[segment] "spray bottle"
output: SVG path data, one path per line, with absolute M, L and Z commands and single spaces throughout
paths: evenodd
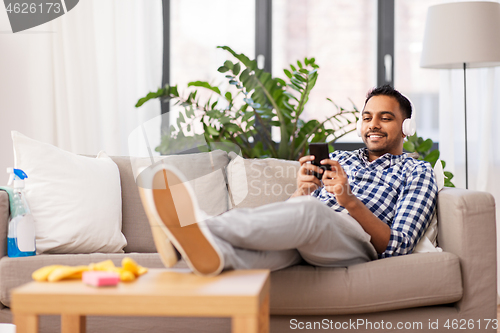
M 11 208 L 11 219 L 8 226 L 8 257 L 23 257 L 36 255 L 35 234 L 35 224 L 24 191 L 24 179 L 28 177 L 22 170 L 18 169 L 8 168 L 7 171 L 10 175 L 8 186 L 13 184 L 13 192 Z

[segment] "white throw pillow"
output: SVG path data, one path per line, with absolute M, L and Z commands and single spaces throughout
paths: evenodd
M 443 252 L 441 248 L 437 247 L 437 235 L 438 229 L 437 222 L 438 224 L 437 215 L 437 207 L 430 224 L 426 232 L 422 237 L 417 244 L 415 248 L 414 253 L 439 252 Z M 438 192 L 442 190 L 444 186 L 444 182 L 445 178 L 444 173 L 442 166 L 441 160 L 438 159 L 433 170 L 434 170 L 435 175 L 438 188 Z
M 85 157 L 64 151 L 52 145 L 31 139 L 13 130 L 12 135 L 14 147 L 15 167 L 24 170 L 28 176 L 25 182 L 26 197 L 32 211 L 36 226 L 36 241 L 37 253 L 92 253 L 96 252 L 109 253 L 122 252 L 127 243 L 121 231 L 122 218 L 121 187 L 118 167 L 104 152 L 100 152 L 96 158 Z

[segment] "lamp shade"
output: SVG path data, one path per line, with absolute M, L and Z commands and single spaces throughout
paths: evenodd
M 445 69 L 462 68 L 465 62 L 468 68 L 500 66 L 500 2 L 457 2 L 442 4 L 429 7 L 427 16 L 421 60 L 420 66 L 426 68 L 440 68 Z

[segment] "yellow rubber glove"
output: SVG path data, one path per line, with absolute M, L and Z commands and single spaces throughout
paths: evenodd
M 124 257 L 122 261 L 122 268 L 133 273 L 136 277 L 140 276 L 144 274 L 148 271 L 148 269 L 139 265 L 132 259 L 128 257 Z
M 102 271 L 107 271 L 116 268 L 112 260 L 108 260 L 97 263 L 93 263 L 89 264 L 89 270 Z
M 122 282 L 129 282 L 135 280 L 137 277 L 146 273 L 148 269 L 139 265 L 132 259 L 126 256 L 122 261 L 122 267 L 116 267 L 112 260 L 108 260 L 96 263 L 92 263 L 87 266 L 76 266 L 54 265 L 46 266 L 39 269 L 32 273 L 32 278 L 36 281 L 44 282 L 45 281 L 53 282 L 65 279 L 81 279 L 82 275 L 84 271 L 105 271 L 118 273 Z
M 78 266 L 74 267 L 68 266 L 60 267 L 55 269 L 49 274 L 47 279 L 49 282 L 53 282 L 58 281 L 65 279 L 81 279 L 82 275 L 83 272 L 89 270 L 89 266 L 85 266 L 81 265 L 83 266 Z
M 42 281 L 47 281 L 48 277 L 56 268 L 66 267 L 62 265 L 49 265 L 51 266 L 46 266 L 39 269 L 32 273 L 32 277 L 35 281 L 44 282 Z

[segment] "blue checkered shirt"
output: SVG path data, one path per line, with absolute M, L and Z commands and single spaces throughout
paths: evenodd
M 386 154 L 369 163 L 366 147 L 353 152 L 343 151 L 336 151 L 330 154 L 330 158 L 339 162 L 347 174 L 352 193 L 368 207 L 374 215 L 391 227 L 390 239 L 386 250 L 378 256 L 382 258 L 412 253 L 418 241 L 422 237 L 430 222 L 435 210 L 438 190 L 434 173 L 430 163 L 411 158 L 407 154 L 397 155 Z M 339 213 L 348 211 L 338 203 L 335 196 L 321 187 L 311 194 Z

